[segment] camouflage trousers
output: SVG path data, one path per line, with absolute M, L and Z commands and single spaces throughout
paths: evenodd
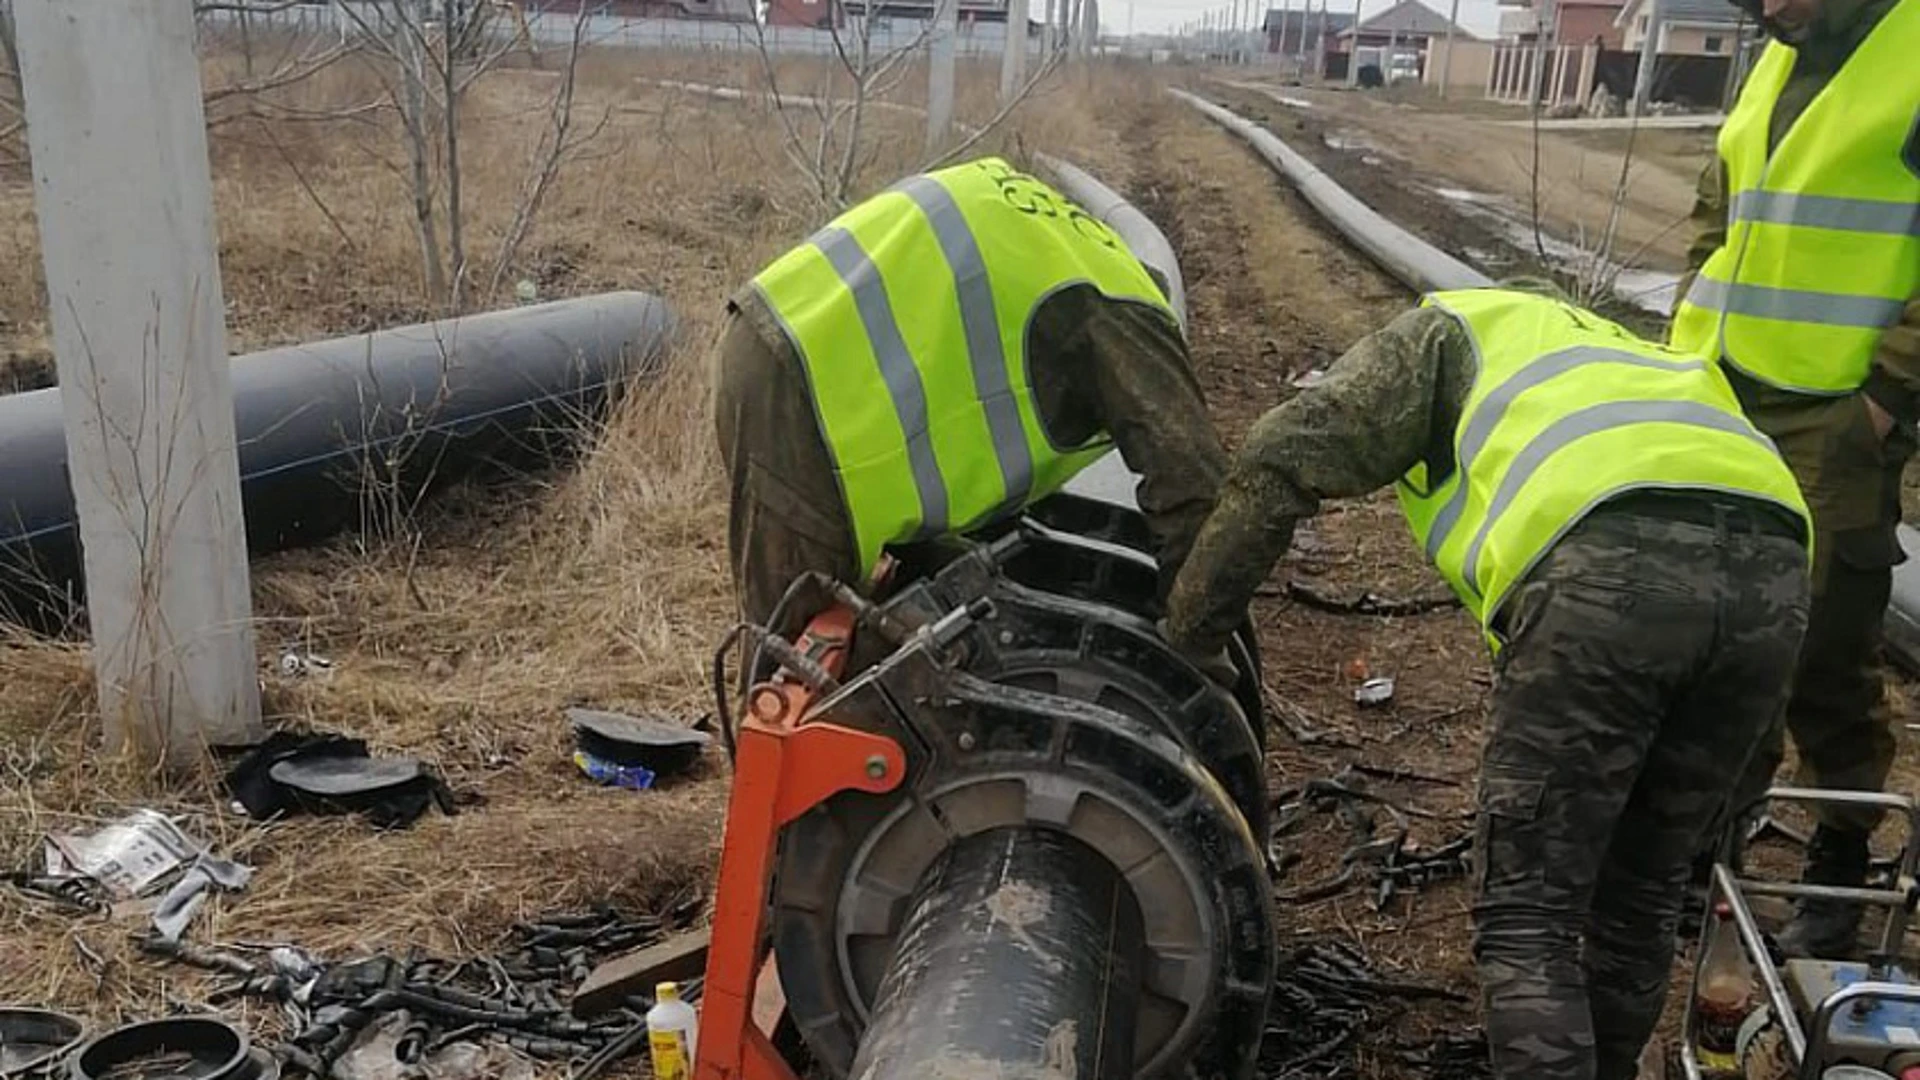
M 1784 702 L 1807 611 L 1806 555 L 1782 516 L 1761 505 L 1674 495 L 1635 495 L 1594 512 L 1560 541 L 1511 598 L 1500 628 L 1506 635 L 1480 777 L 1473 943 L 1495 1076 L 1504 1080 L 1628 1080 L 1662 1010 L 1690 862 L 1704 833 Z

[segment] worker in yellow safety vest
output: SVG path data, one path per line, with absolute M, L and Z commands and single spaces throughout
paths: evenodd
M 1750 419 L 1774 440 L 1803 487 L 1817 531 L 1810 621 L 1783 727 L 1792 734 L 1807 783 L 1824 788 L 1880 790 L 1889 772 L 1895 745 L 1884 703 L 1878 648 L 1894 566 L 1905 558 L 1896 539 L 1901 472 L 1915 445 L 1913 426 L 1920 410 L 1920 179 L 1920 0 L 1746 0 L 1770 35 L 1718 137 L 1718 152 L 1701 180 L 1689 274 L 1671 325 L 1671 345 L 1721 362 Z M 1867 807 L 1822 807 L 1803 876 L 1818 884 L 1862 886 L 1869 866 L 1868 837 L 1879 815 Z M 1790 954 L 1835 957 L 1852 949 L 1861 913 L 1855 903 L 1802 901 L 1780 941 Z M 1743 807 L 1764 790 L 1783 758 L 1783 736 L 1772 732 L 1733 801 Z
M 761 623 L 800 574 L 818 570 L 855 585 L 869 582 L 891 547 L 972 530 L 1015 515 L 1115 447 L 1140 479 L 1136 496 L 1153 534 L 1164 581 L 1169 582 L 1215 496 L 1226 463 L 1190 363 L 1182 329 L 1160 285 L 1115 232 L 1054 189 L 991 157 L 908 178 L 846 212 L 763 270 L 734 297 L 716 352 L 716 409 L 721 449 L 731 484 L 730 556 L 736 590 L 747 618 Z
M 1662 1010 L 1690 859 L 1784 697 L 1806 613 L 1808 519 L 1796 482 L 1767 439 L 1747 421 L 1717 364 L 1663 347 L 1557 298 L 1509 288 L 1440 292 L 1352 348 L 1316 383 L 1255 422 L 1170 594 L 1168 638 L 1195 660 L 1216 655 L 1295 531 L 1328 498 L 1357 497 L 1393 483 L 1415 539 L 1496 650 L 1496 682 L 1478 789 L 1473 943 L 1495 1076 L 1504 1080 L 1628 1080 Z

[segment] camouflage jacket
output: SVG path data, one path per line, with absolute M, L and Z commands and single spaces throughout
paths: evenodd
M 1414 465 L 1424 461 L 1434 476 L 1451 470 L 1453 437 L 1475 374 L 1472 342 L 1458 322 L 1433 308 L 1415 308 L 1364 338 L 1341 357 L 1315 387 L 1272 409 L 1253 424 L 1221 490 L 1217 508 L 1203 528 L 1171 592 L 1167 630 L 1170 640 L 1190 656 L 1210 656 L 1225 645 L 1258 587 L 1289 546 L 1297 520 L 1317 514 L 1321 499 L 1361 496 L 1394 483 Z

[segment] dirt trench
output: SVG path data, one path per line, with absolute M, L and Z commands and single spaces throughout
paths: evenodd
M 1433 847 L 1463 834 L 1469 821 L 1488 674 L 1484 647 L 1469 619 L 1456 609 L 1403 618 L 1336 615 L 1308 608 L 1287 598 L 1290 580 L 1337 598 L 1438 596 L 1445 588 L 1415 551 L 1390 493 L 1333 504 L 1303 529 L 1254 606 L 1271 696 L 1287 725 L 1315 732 L 1320 741 L 1304 742 L 1277 726 L 1270 734 L 1269 787 L 1279 793 L 1354 765 L 1420 779 L 1370 779 L 1372 790 L 1433 816 L 1413 819 L 1412 836 Z M 1349 345 L 1412 304 L 1413 297 L 1346 246 L 1244 144 L 1171 101 L 1138 117 L 1122 134 L 1137 169 L 1127 195 L 1166 231 L 1178 254 L 1188 287 L 1193 359 L 1224 442 L 1236 448 L 1251 422 L 1290 395 L 1299 374 L 1330 365 Z M 1281 905 L 1282 942 L 1322 932 L 1350 935 L 1381 965 L 1472 997 L 1464 881 L 1445 881 L 1377 910 L 1364 883 L 1311 903 Z M 1334 873 L 1353 838 L 1336 815 L 1319 815 L 1287 842 L 1300 858 L 1281 887 L 1295 889 Z M 1420 1003 L 1381 1033 L 1381 1046 L 1459 1030 L 1475 1020 L 1465 1003 Z M 1378 709 L 1360 709 L 1353 694 L 1364 678 L 1394 678 L 1394 700 Z M 1363 1046 L 1360 1066 L 1368 1075 L 1405 1076 L 1405 1070 Z

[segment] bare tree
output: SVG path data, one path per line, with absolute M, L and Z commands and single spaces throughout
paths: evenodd
M 537 61 L 525 23 L 502 31 L 495 25 L 502 6 L 479 0 L 334 0 L 335 9 L 348 24 L 356 46 L 375 61 L 390 105 L 396 111 L 407 156 L 406 170 L 427 293 L 450 313 L 465 308 L 473 272 L 463 188 L 461 130 L 463 110 L 471 87 L 523 44 Z M 583 136 L 573 123 L 578 64 L 591 8 L 583 3 L 577 11 L 560 79 L 506 238 L 486 276 L 489 297 L 498 286 L 562 164 L 605 127 L 606 117 Z
M 829 0 L 828 28 L 834 55 L 821 84 L 810 95 L 785 91 L 764 23 L 754 22 L 756 50 L 767 86 L 765 99 L 780 121 L 783 151 L 791 164 L 807 179 L 820 207 L 834 213 L 849 205 L 859 171 L 873 160 L 881 146 L 869 127 L 872 112 L 888 110 L 924 111 L 886 100 L 912 69 L 910 62 L 928 50 L 934 19 L 925 20 L 905 43 L 877 46 L 874 34 L 881 21 L 871 0 L 856 14 L 849 13 L 845 0 Z M 923 168 L 934 167 L 958 157 L 999 126 L 1050 76 L 1062 57 L 1064 42 L 1056 36 L 1034 71 L 983 126 L 956 125 L 966 133 L 957 145 L 930 148 Z

